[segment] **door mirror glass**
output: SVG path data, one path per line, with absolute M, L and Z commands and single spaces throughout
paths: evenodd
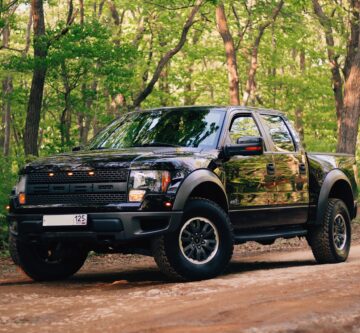
M 255 155 L 259 155 L 263 154 L 264 148 L 264 143 L 262 137 L 252 136 L 245 136 L 237 139 L 236 144 L 226 145 L 224 148 L 224 155 L 227 157 L 235 156 L 237 155 L 248 156 Z

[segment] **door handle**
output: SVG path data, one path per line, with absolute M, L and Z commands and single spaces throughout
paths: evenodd
M 306 174 L 306 165 L 303 163 L 302 162 L 299 166 L 299 170 L 300 174 Z
M 275 165 L 272 163 L 268 163 L 267 166 L 267 171 L 268 175 L 274 175 L 275 173 Z

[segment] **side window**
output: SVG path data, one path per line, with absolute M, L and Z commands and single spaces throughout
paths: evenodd
M 283 119 L 279 116 L 273 115 L 261 115 L 262 118 L 267 131 L 268 131 L 277 151 L 284 152 L 291 152 L 295 151 L 295 148 L 293 140 L 288 128 L 285 123 Z
M 239 116 L 234 119 L 231 125 L 229 132 L 229 136 L 231 144 L 236 144 L 238 139 L 245 136 L 261 136 L 261 135 L 257 126 L 253 118 L 249 115 L 245 115 L 243 116 Z

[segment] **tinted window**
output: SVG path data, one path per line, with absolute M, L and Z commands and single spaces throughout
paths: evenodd
M 146 112 L 135 112 L 127 114 L 114 122 L 96 136 L 88 146 L 89 149 L 112 149 L 149 146 L 171 146 L 194 147 L 208 147 L 215 148 L 217 144 L 225 113 L 223 111 L 211 109 L 205 109 L 199 110 L 187 109 L 175 110 L 157 110 Z
M 291 152 L 295 150 L 295 147 L 289 130 L 284 121 L 280 116 L 270 115 L 261 115 L 262 119 L 264 120 L 264 124 L 267 130 L 270 135 L 275 147 L 276 151 L 282 151 Z
M 234 121 L 233 120 L 229 133 L 230 140 L 231 144 L 236 144 L 238 139 L 245 136 L 261 136 L 257 126 L 254 120 L 251 116 L 242 116 L 235 118 Z

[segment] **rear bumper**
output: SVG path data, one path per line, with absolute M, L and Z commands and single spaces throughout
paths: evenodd
M 10 227 L 10 232 L 19 239 L 32 242 L 41 241 L 61 240 L 67 242 L 100 243 L 115 243 L 120 244 L 149 238 L 162 235 L 176 230 L 180 225 L 182 218 L 182 211 L 154 212 L 114 212 L 88 213 L 88 226 L 45 227 L 42 225 L 43 219 L 43 214 L 8 214 L 8 220 Z

